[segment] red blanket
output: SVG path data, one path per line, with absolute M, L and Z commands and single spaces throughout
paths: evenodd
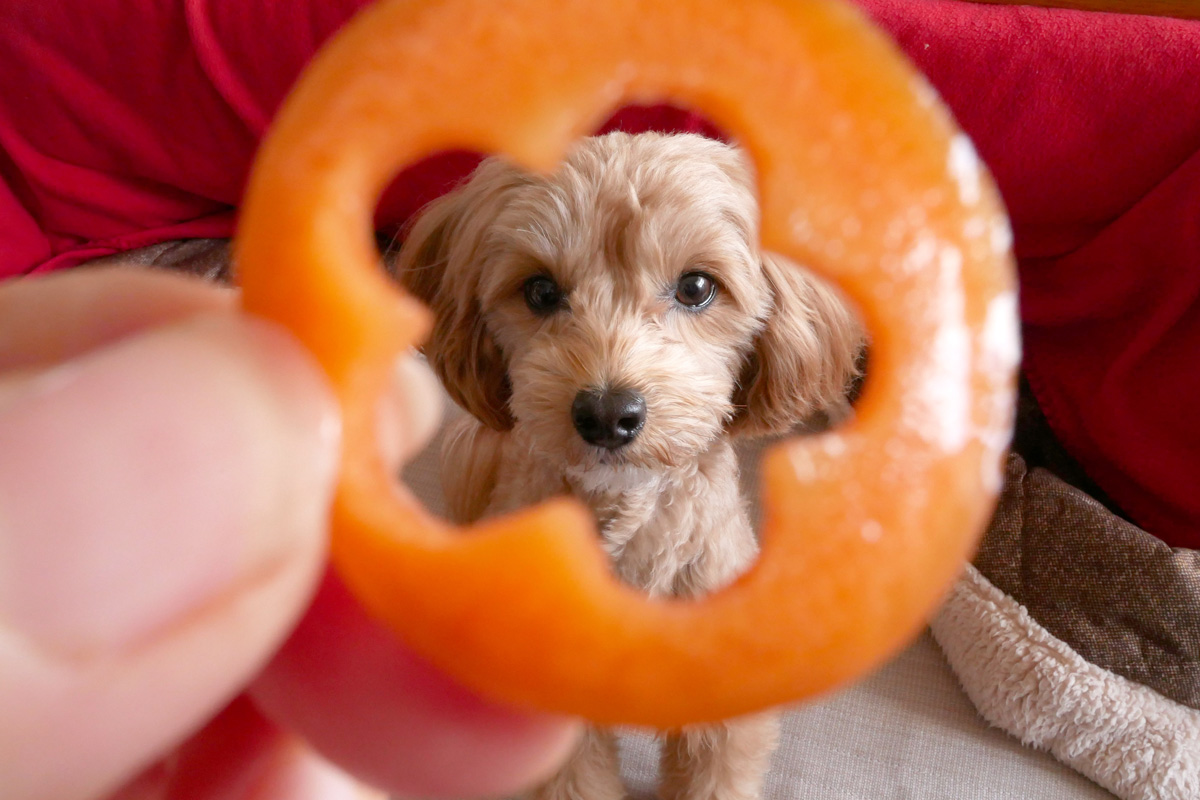
M 949 0 L 859 0 L 928 74 L 990 165 L 1012 214 L 1021 273 L 1027 372 L 1040 402 L 1063 443 L 1107 492 L 1144 527 L 1174 545 L 1200 548 L 1200 414 L 1192 412 L 1200 393 L 1200 67 L 1200 23 L 1141 17 L 968 4 Z M 48 0 L 6 0 L 0 29 L 0 277 L 67 267 L 95 257 L 172 238 L 229 236 L 253 149 L 277 105 L 309 55 L 365 0 L 244 0 L 155 0 L 130 13 L 126 0 L 65 3 Z M 474 156 L 457 153 L 410 172 L 388 195 L 380 210 L 380 226 L 394 227 L 472 168 Z M 706 129 L 697 118 L 663 109 L 626 111 L 615 123 L 629 129 Z

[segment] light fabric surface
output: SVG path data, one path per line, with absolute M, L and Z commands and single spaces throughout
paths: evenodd
M 1113 795 L 1055 760 L 1052 756 L 1026 747 L 999 729 L 989 727 L 974 709 L 932 638 L 926 633 L 889 665 L 855 686 L 786 714 L 781 743 L 767 781 L 767 800 L 1029 800 L 1112 800 Z M 656 746 L 650 734 L 632 733 L 621 739 L 626 781 L 634 798 L 651 798 L 656 774 Z M 441 434 L 404 469 L 404 480 L 432 511 L 443 513 L 438 462 Z M 754 484 L 756 452 L 745 451 L 747 485 Z M 446 420 L 462 412 L 446 399 Z
M 771 800 L 1110 800 L 1113 795 L 1055 761 L 1049 754 L 1029 749 L 998 729 L 988 727 L 968 700 L 932 638 L 926 633 L 889 665 L 851 688 L 786 714 L 781 742 L 768 777 L 765 797 Z M 651 736 L 642 734 L 624 737 L 625 775 L 634 797 L 649 798 L 653 791 L 655 747 Z

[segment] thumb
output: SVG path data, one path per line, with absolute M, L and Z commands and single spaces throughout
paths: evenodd
M 6 387 L 0 395 L 0 768 L 7 798 L 86 798 L 108 792 L 192 732 L 242 688 L 269 657 L 305 606 L 319 577 L 340 430 L 332 397 L 315 370 L 289 338 L 265 324 L 227 313 L 210 315 L 131 338 Z

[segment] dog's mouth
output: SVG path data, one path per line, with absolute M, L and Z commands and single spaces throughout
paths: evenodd
M 610 449 L 589 444 L 579 439 L 577 443 L 577 457 L 571 460 L 571 469 L 577 472 L 581 472 L 597 468 L 619 468 L 634 465 L 638 460 L 633 457 L 633 451 L 628 447 L 617 449 Z
M 631 466 L 635 466 L 636 460 L 632 458 L 630 453 L 624 450 L 612 451 L 599 448 L 588 448 L 595 450 L 595 465 L 599 467 L 617 468 Z
M 658 472 L 678 466 L 681 461 L 686 459 L 686 450 L 669 445 L 657 446 L 658 442 L 643 442 L 640 438 L 621 448 L 611 449 L 589 444 L 577 438 L 573 450 L 566 460 L 573 472 L 580 474 L 590 470 L 613 471 L 653 471 Z
M 615 460 L 611 458 L 602 461 L 598 459 L 587 464 L 577 464 L 566 467 L 565 476 L 572 487 L 587 494 L 625 493 L 646 486 L 648 482 L 654 481 L 659 473 L 652 467 L 636 464 L 627 459 Z

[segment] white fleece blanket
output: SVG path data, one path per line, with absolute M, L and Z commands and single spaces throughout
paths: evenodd
M 1082 659 L 1072 648 L 1049 634 L 1015 600 L 995 587 L 970 565 L 930 627 L 969 696 L 984 718 L 1029 745 L 1045 750 L 1125 800 L 1200 800 L 1200 713 Z

